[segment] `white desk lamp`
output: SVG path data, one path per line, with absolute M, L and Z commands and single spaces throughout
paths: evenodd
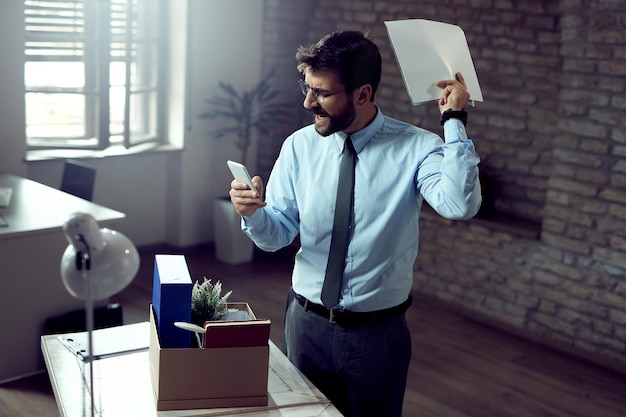
M 89 363 L 90 371 L 90 380 L 91 416 L 95 413 L 93 386 L 93 368 L 91 364 L 93 356 L 94 301 L 108 298 L 125 288 L 133 279 L 139 268 L 139 256 L 135 247 L 129 239 L 121 233 L 105 228 L 100 229 L 92 215 L 85 213 L 73 213 L 63 227 L 63 231 L 70 245 L 66 249 L 61 260 L 61 274 L 64 285 L 72 296 L 85 300 L 86 320 L 86 328 L 88 336 L 88 350 L 85 362 Z

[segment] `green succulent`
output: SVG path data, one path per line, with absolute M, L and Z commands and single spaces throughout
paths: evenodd
M 227 300 L 233 290 L 228 291 L 224 296 L 221 296 L 222 289 L 222 285 L 219 280 L 213 285 L 210 280 L 204 277 L 204 281 L 200 284 L 196 281 L 192 290 L 192 301 L 191 306 L 192 310 L 191 319 L 192 323 L 196 324 L 203 327 L 206 321 L 211 321 L 218 320 L 229 312 L 227 305 Z

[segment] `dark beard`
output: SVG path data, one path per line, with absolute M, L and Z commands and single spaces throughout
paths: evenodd
M 328 136 L 339 131 L 343 131 L 352 124 L 356 117 L 356 114 L 353 103 L 349 103 L 346 109 L 337 115 L 335 116 L 330 116 L 319 107 L 313 108 L 309 111 L 315 115 L 327 116 L 328 125 L 321 127 L 315 124 L 315 128 L 318 133 L 323 136 Z

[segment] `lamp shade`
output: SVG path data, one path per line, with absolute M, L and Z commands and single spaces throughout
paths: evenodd
M 69 243 L 62 257 L 61 264 L 61 275 L 63 283 L 70 294 L 76 298 L 87 299 L 86 275 L 90 281 L 91 299 L 96 300 L 105 299 L 125 288 L 134 278 L 139 268 L 139 256 L 135 247 L 129 239 L 121 233 L 105 228 L 100 228 L 91 214 L 83 213 L 74 213 L 64 225 L 63 231 Z

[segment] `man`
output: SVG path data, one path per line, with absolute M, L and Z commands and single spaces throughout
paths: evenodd
M 234 207 L 243 219 L 243 230 L 262 250 L 273 251 L 289 245 L 299 234 L 301 247 L 296 255 L 292 279 L 292 291 L 285 318 L 285 342 L 288 356 L 346 416 L 401 416 L 412 343 L 403 313 L 409 308 L 414 264 L 418 251 L 418 220 L 423 198 L 442 216 L 452 219 L 468 219 L 477 213 L 481 200 L 477 163 L 479 159 L 465 131 L 466 114 L 463 110 L 470 98 L 461 74 L 435 84 L 443 90 L 438 106 L 442 114 L 445 142 L 436 134 L 385 116 L 373 101 L 381 76 L 381 58 L 377 46 L 360 31 L 339 31 L 325 36 L 315 45 L 299 48 L 296 57 L 303 79 L 300 84 L 305 97 L 303 105 L 314 114 L 314 124 L 300 129 L 286 139 L 270 176 L 264 202 L 262 179 L 256 176 L 253 181 L 260 195 L 238 181 L 232 181 L 230 194 Z M 326 271 L 332 269 L 328 253 L 340 253 L 339 288 L 325 290 Z M 340 227 L 334 217 L 346 193 L 349 201 L 349 223 Z M 345 177 L 349 179 L 354 168 L 353 191 L 335 188 Z M 349 230 L 348 243 L 333 243 L 338 229 Z M 353 147 L 357 155 L 349 170 L 341 170 L 342 160 L 349 160 Z

